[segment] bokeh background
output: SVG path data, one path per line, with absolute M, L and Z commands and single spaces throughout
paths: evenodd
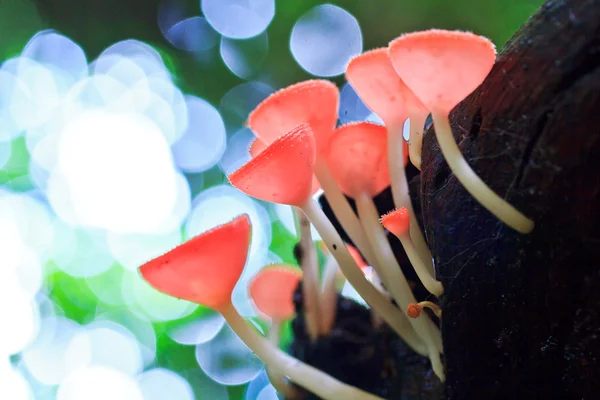
M 249 278 L 264 265 L 276 262 L 295 263 L 291 250 L 297 238 L 290 208 L 257 202 L 229 186 L 225 177 L 248 159 L 247 148 L 254 135 L 243 126 L 248 113 L 270 93 L 289 84 L 314 77 L 333 79 L 341 88 L 340 123 L 376 118 L 343 80 L 343 69 L 350 58 L 364 50 L 382 46 L 403 32 L 434 27 L 469 30 L 489 37 L 500 47 L 539 6 L 542 0 L 350 0 L 325 2 L 312 0 L 0 0 L 0 399 L 220 400 L 225 399 L 276 399 L 275 392 L 266 379 L 262 365 L 212 310 L 162 295 L 145 284 L 136 272 L 137 265 L 242 212 L 248 213 L 254 226 L 250 256 L 242 279 L 234 293 L 234 305 L 261 329 L 265 328 L 248 301 L 246 286 Z M 291 339 L 288 328 L 283 345 Z

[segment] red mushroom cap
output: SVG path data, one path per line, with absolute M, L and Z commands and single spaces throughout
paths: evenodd
M 278 264 L 265 267 L 250 281 L 249 290 L 250 296 L 258 310 L 275 321 L 284 321 L 293 318 L 296 312 L 293 301 L 293 295 L 302 277 L 302 272 L 297 268 L 282 264 Z
M 253 158 L 257 155 L 268 146 L 257 138 L 250 144 L 249 151 L 251 157 Z M 321 188 L 319 182 L 316 177 L 313 175 L 312 183 L 311 187 L 312 187 L 311 191 L 312 195 L 318 192 Z
M 336 125 L 339 102 L 339 91 L 336 85 L 326 80 L 309 80 L 289 86 L 270 95 L 251 112 L 248 119 L 248 126 L 257 136 L 262 141 L 269 144 L 298 125 L 304 122 L 308 123 L 313 130 L 318 153 L 325 152 L 329 137 Z
M 405 206 L 390 212 L 381 217 L 381 224 L 389 231 L 393 234 L 399 237 L 408 234 L 409 229 L 410 225 L 410 216 L 409 212 Z
M 387 48 L 381 48 L 362 53 L 351 60 L 346 69 L 346 78 L 367 106 L 378 115 L 387 123 L 403 123 L 408 117 L 402 92 L 406 86 L 395 70 L 388 55 Z
M 232 185 L 247 194 L 254 197 L 265 201 L 298 206 L 308 200 L 311 194 L 311 189 L 315 159 L 315 143 L 312 131 L 307 124 L 303 123 L 275 141 L 237 170 L 228 176 Z
M 231 294 L 245 266 L 251 235 L 251 229 L 249 217 L 244 213 L 230 222 L 216 227 L 193 238 L 170 251 L 142 265 L 139 270 L 143 278 L 156 289 L 168 295 L 207 306 L 217 310 L 231 303 Z
M 392 64 L 402 79 L 416 95 L 430 110 L 447 114 L 461 101 L 478 87 L 489 73 L 495 61 L 496 55 L 495 47 L 491 41 L 483 37 L 467 32 L 452 31 L 434 29 L 426 31 L 404 34 L 390 43 L 389 52 Z
M 387 152 L 387 132 L 384 126 L 366 122 L 346 124 L 338 128 L 331 137 L 327 160 L 330 171 L 342 191 L 348 196 L 355 197 L 362 193 L 366 193 L 372 197 L 384 190 L 390 183 Z
M 407 307 L 407 315 L 411 318 L 418 318 L 421 314 L 423 310 L 423 308 L 420 304 L 414 303 L 410 303 Z

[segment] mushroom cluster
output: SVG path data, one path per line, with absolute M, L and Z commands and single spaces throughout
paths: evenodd
M 308 337 L 313 340 L 329 335 L 334 324 L 338 292 L 347 280 L 369 306 L 373 316 L 373 330 L 386 325 L 417 353 L 428 358 L 434 372 L 443 383 L 445 376 L 441 335 L 437 325 L 423 308 L 428 308 L 440 319 L 442 310 L 432 301 L 417 301 L 387 239 L 386 230 L 398 237 L 421 283 L 435 297 L 441 296 L 445 289 L 436 278 L 431 254 L 411 203 L 405 170 L 408 160 L 420 170 L 424 121 L 431 114 L 440 148 L 450 168 L 469 193 L 502 222 L 521 233 L 529 233 L 534 223 L 496 194 L 475 174 L 462 155 L 454 139 L 448 117 L 451 110 L 482 83 L 495 62 L 495 48 L 489 40 L 471 33 L 439 30 L 403 34 L 387 47 L 366 52 L 350 61 L 346 73 L 347 79 L 368 107 L 380 116 L 385 125 L 362 122 L 336 126 L 340 93 L 334 83 L 324 80 L 310 80 L 287 87 L 269 96 L 249 116 L 248 125 L 257 138 L 250 148 L 251 160 L 228 176 L 230 183 L 239 190 L 260 200 L 293 206 L 300 226 L 302 255 L 299 268 L 288 265 L 267 266 L 251 281 L 249 293 L 260 314 L 272 322 L 268 338 L 263 337 L 238 314 L 231 302 L 231 293 L 244 268 L 250 240 L 250 220 L 244 215 L 202 234 L 140 267 L 141 274 L 150 285 L 167 294 L 211 307 L 221 313 L 234 331 L 266 364 L 270 379 L 279 392 L 287 398 L 298 398 L 297 385 L 324 399 L 381 399 L 375 395 L 354 387 L 292 357 L 279 349 L 280 324 L 295 317 L 294 292 L 302 280 L 303 316 Z M 356 248 L 344 242 L 313 196 L 319 189 L 323 190 L 335 216 Z M 381 217 L 372 199 L 390 185 L 396 210 Z M 310 224 L 314 225 L 327 249 L 327 261 L 321 275 L 313 240 L 310 236 Z M 402 135 L 405 120 L 410 121 L 410 137 L 407 144 Z M 357 212 L 349 205 L 348 198 L 354 199 Z M 370 279 L 365 275 L 370 267 L 374 270 Z

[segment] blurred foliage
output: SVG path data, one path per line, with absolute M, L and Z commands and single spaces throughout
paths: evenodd
M 163 37 L 157 25 L 157 18 L 161 0 L 36 0 L 38 14 L 27 1 L 1 0 L 0 5 L 0 15 L 15 15 L 15 19 L 0 19 L 0 37 L 11 37 L 9 43 L 0 44 L 0 56 L 18 53 L 22 47 L 35 32 L 43 28 L 54 28 L 81 44 L 88 54 L 88 59 L 92 59 L 112 43 L 128 38 L 134 38 L 147 42 L 160 50 L 172 64 L 183 90 L 196 94 L 216 104 L 230 88 L 244 81 L 233 74 L 219 57 L 213 57 L 215 61 L 199 65 L 193 56 L 173 48 Z M 470 30 L 490 38 L 499 46 L 503 45 L 512 35 L 543 2 L 542 0 L 420 0 L 337 0 L 328 2 L 344 8 L 358 19 L 363 33 L 364 49 L 384 46 L 392 39 L 404 32 L 435 27 L 440 28 Z M 281 87 L 310 77 L 294 60 L 289 49 L 289 35 L 296 20 L 313 6 L 327 2 L 313 0 L 276 0 L 276 16 L 267 30 L 269 37 L 269 52 L 256 79 Z M 185 6 L 186 16 L 200 15 L 199 0 L 176 0 Z M 336 82 L 343 83 L 343 77 L 337 77 Z M 212 50 L 218 52 L 218 46 Z

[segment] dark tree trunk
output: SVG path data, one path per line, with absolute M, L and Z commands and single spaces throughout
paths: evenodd
M 448 169 L 431 128 L 425 135 L 421 181 L 421 203 L 426 234 L 434 256 L 438 278 L 443 282 L 447 292 L 440 301 L 444 312 L 442 326 L 447 374 L 446 394 L 449 399 L 536 398 L 600 398 L 600 27 L 600 0 L 548 1 L 522 28 L 503 49 L 493 70 L 482 86 L 451 113 L 454 135 L 470 165 L 497 192 L 537 223 L 530 235 L 519 234 L 502 224 L 471 197 Z

